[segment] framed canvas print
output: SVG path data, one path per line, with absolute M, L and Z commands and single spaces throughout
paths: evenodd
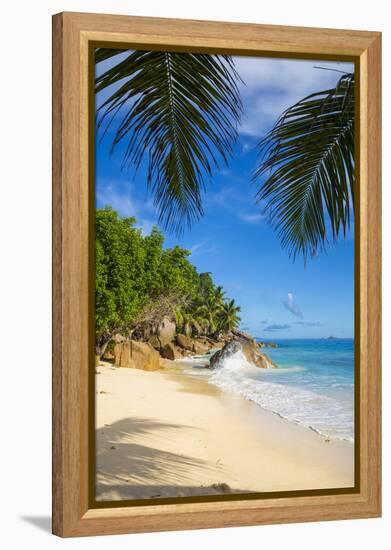
M 53 531 L 60 537 L 370 517 L 381 515 L 380 440 L 380 131 L 380 33 L 70 13 L 53 17 L 53 315 Z

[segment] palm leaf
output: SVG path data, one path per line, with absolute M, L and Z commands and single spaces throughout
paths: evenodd
M 214 55 L 149 51 L 131 51 L 127 56 L 96 78 L 96 94 L 113 85 L 111 94 L 98 109 L 98 130 L 102 129 L 102 137 L 113 123 L 115 128 L 112 150 L 121 142 L 125 142 L 123 162 L 124 167 L 134 164 L 136 170 L 145 158 L 147 163 L 147 180 L 159 217 L 159 221 L 166 229 L 180 231 L 185 223 L 189 225 L 203 214 L 201 194 L 205 186 L 205 177 L 211 177 L 212 168 L 227 162 L 237 135 L 237 127 L 241 112 L 241 103 L 237 85 L 238 77 L 231 57 Z M 114 55 L 112 50 L 98 49 L 96 53 L 97 64 Z
M 345 235 L 351 222 L 354 194 L 354 74 L 345 74 L 340 79 L 335 88 L 309 95 L 285 111 L 268 134 L 259 144 L 260 154 L 260 164 L 253 175 L 256 182 L 267 176 L 256 196 L 258 202 L 265 201 L 266 205 L 265 209 L 272 224 L 276 229 L 282 245 L 294 257 L 298 254 L 313 256 L 329 242 L 328 234 L 335 241 L 341 232 Z

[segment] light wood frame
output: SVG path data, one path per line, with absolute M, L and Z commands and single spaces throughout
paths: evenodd
M 381 104 L 381 34 L 376 32 L 288 27 L 74 13 L 61 13 L 53 17 L 53 429 L 53 532 L 62 537 L 267 524 L 276 523 L 374 517 L 381 515 L 381 205 Z M 303 58 L 347 59 L 356 62 L 359 117 L 357 124 L 356 154 L 359 189 L 356 211 L 356 230 L 360 235 L 356 247 L 356 329 L 356 351 L 359 355 L 359 409 L 356 416 L 359 432 L 359 489 L 353 493 L 213 502 L 158 504 L 136 507 L 129 506 L 90 508 L 88 495 L 89 451 L 89 355 L 88 344 L 91 333 L 89 323 L 89 261 L 92 251 L 89 235 L 90 166 L 91 152 L 88 141 L 91 114 L 88 107 L 89 45 L 107 41 L 112 47 L 155 48 Z

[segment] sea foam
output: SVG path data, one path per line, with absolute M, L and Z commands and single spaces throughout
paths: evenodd
M 306 369 L 299 366 L 294 366 L 277 369 L 259 369 L 248 362 L 240 350 L 225 359 L 221 367 L 212 372 L 208 377 L 209 382 L 224 390 L 240 395 L 269 411 L 273 412 L 290 421 L 307 427 L 327 437 L 353 441 L 353 402 L 348 399 L 344 400 L 336 399 L 331 396 L 314 392 L 294 384 L 290 385 L 278 383 L 279 375 L 284 375 L 288 373 L 300 373 Z M 196 369 L 202 371 L 207 374 L 208 369 Z

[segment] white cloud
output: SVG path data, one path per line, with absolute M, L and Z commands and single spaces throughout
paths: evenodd
M 199 249 L 203 246 L 204 243 L 202 242 L 200 243 L 198 243 L 190 247 L 190 251 L 192 255 L 193 254 Z
M 322 70 L 315 67 L 323 67 L 345 72 L 353 72 L 353 63 L 329 62 L 310 60 L 294 60 L 235 56 L 236 69 L 245 83 L 240 88 L 245 114 L 239 130 L 241 134 L 261 138 L 284 110 L 307 95 L 334 86 L 342 74 L 331 70 Z
M 125 182 L 121 180 L 116 182 L 112 182 L 102 179 L 97 182 L 96 191 L 96 207 L 103 208 L 110 205 L 121 217 L 136 217 L 136 222 L 135 227 L 141 229 L 142 235 L 145 236 L 149 235 L 154 227 L 157 226 L 157 221 L 153 219 L 154 211 L 153 205 L 151 200 L 142 200 L 134 198 L 134 193 L 131 182 Z
M 272 332 L 288 330 L 292 327 L 288 324 L 272 324 L 274 325 L 270 325 L 263 329 L 266 332 Z
M 207 253 L 216 251 L 214 247 L 209 247 L 205 248 L 205 244 L 206 245 L 210 242 L 210 238 L 206 240 L 201 242 L 194 245 L 189 249 L 192 256 Z
M 140 228 L 143 236 L 148 236 L 156 225 L 154 221 L 146 219 L 141 219 L 136 223 L 136 227 Z
M 296 304 L 293 293 L 288 293 L 287 296 L 287 300 L 282 301 L 283 306 L 294 315 L 300 318 L 303 318 L 303 314 L 298 305 Z
M 292 324 L 304 327 L 311 327 L 320 326 L 320 322 L 319 321 L 311 322 L 299 321 L 297 321 Z
M 266 217 L 262 214 L 257 213 L 259 214 L 239 214 L 239 218 L 243 221 L 247 223 L 254 224 L 258 224 L 263 221 L 263 219 Z
M 242 153 L 245 154 L 254 149 L 256 145 L 256 142 L 252 143 L 246 142 L 244 142 L 242 146 Z
M 132 196 L 130 183 L 126 191 L 123 190 L 113 183 L 102 185 L 97 185 L 96 203 L 98 207 L 110 206 L 122 216 L 126 217 L 137 216 L 138 210 L 137 201 Z
M 247 197 L 242 195 L 238 192 L 238 185 L 234 185 L 226 184 L 221 189 L 216 191 L 210 190 L 205 194 L 205 204 L 208 205 L 223 207 L 229 210 L 236 209 L 238 201 L 243 202 L 247 200 Z M 237 180 L 239 184 L 242 179 L 233 174 L 229 176 L 229 182 Z

